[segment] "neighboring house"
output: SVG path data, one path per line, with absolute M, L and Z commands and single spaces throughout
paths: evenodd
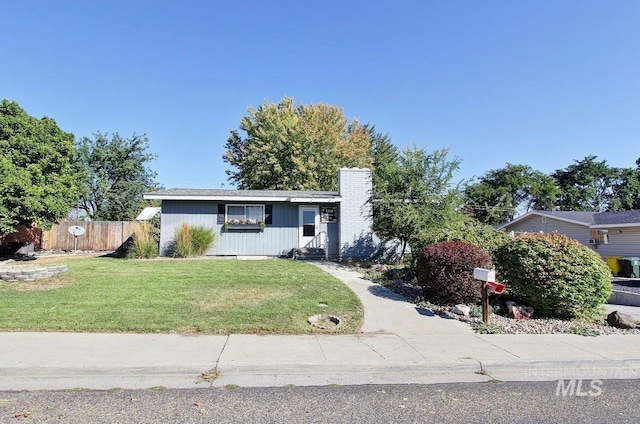
M 147 221 L 152 219 L 161 213 L 161 207 L 145 207 L 135 219 L 137 221 Z
M 640 210 L 635 210 L 616 212 L 584 212 L 562 211 L 539 211 L 535 210 L 527 213 L 509 222 L 498 226 L 497 228 L 517 232 L 539 232 L 550 233 L 556 231 L 592 248 L 603 257 L 612 256 L 640 256 Z
M 160 255 L 172 255 L 176 229 L 184 223 L 212 228 L 216 234 L 215 245 L 207 251 L 207 255 L 228 256 L 279 256 L 301 251 L 296 249 L 312 249 L 316 252 L 331 258 L 369 258 L 378 245 L 372 231 L 372 218 L 368 201 L 372 187 L 370 170 L 357 168 L 344 168 L 339 171 L 339 191 L 224 190 L 220 189 L 169 189 L 144 194 L 144 199 L 161 200 L 161 218 Z

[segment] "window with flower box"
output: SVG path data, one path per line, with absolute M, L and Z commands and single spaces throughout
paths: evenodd
M 256 229 L 263 230 L 265 225 L 265 205 L 248 205 L 228 204 L 226 208 L 225 228 L 229 230 L 249 230 Z

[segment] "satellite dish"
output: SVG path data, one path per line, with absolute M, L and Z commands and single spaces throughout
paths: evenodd
M 85 228 L 76 225 L 74 226 L 69 227 L 69 233 L 77 237 L 78 236 L 85 234 L 86 231 Z

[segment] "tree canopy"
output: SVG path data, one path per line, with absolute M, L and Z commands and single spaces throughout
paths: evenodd
M 6 233 L 14 232 L 20 224 L 29 226 L 34 223 L 43 228 L 48 228 L 66 216 L 78 197 L 83 174 L 78 172 L 73 166 L 75 158 L 73 134 L 62 131 L 53 119 L 46 117 L 39 119 L 30 116 L 15 102 L 4 99 L 0 105 L 0 231 Z
M 638 169 L 626 168 L 616 168 L 615 173 L 615 178 L 611 188 L 612 190 L 608 205 L 610 211 L 616 211 L 636 209 L 640 209 L 640 159 L 638 159 Z
M 596 161 L 597 157 L 592 155 L 578 161 L 564 169 L 558 170 L 552 174 L 560 190 L 557 206 L 560 210 L 589 211 L 605 211 L 630 209 L 638 204 L 640 191 L 639 187 L 638 172 L 630 168 L 617 168 L 608 166 L 606 160 Z
M 380 171 L 371 197 L 374 222 L 373 229 L 378 236 L 385 238 L 398 238 L 402 244 L 401 260 L 407 245 L 411 247 L 412 251 L 417 251 L 426 244 L 448 238 L 447 233 L 462 226 L 465 218 L 462 208 L 462 197 L 457 187 L 451 183 L 454 172 L 458 169 L 460 161 L 457 157 L 450 160 L 448 149 L 430 151 L 413 146 L 400 152 L 395 161 L 387 163 Z
M 620 211 L 640 208 L 640 158 L 636 163 L 638 169 L 609 167 L 605 160 L 597 161 L 597 156 L 588 156 L 581 160 L 575 160 L 574 163 L 549 175 L 537 171 L 528 166 L 507 164 L 504 168 L 488 171 L 478 182 L 465 186 L 466 205 L 480 221 L 492 225 L 513 219 L 517 214 L 534 209 L 543 210 L 588 211 Z
M 83 169 L 87 176 L 80 199 L 79 206 L 92 220 L 109 220 L 116 221 L 133 219 L 139 211 L 143 193 L 158 187 L 154 180 L 156 174 L 146 165 L 155 158 L 155 155 L 148 153 L 149 141 L 147 135 L 134 135 L 130 138 L 124 138 L 115 132 L 109 140 L 107 133 L 96 132 L 93 139 L 85 137 L 78 141 L 76 145 L 79 161 L 79 166 Z
M 526 212 L 533 209 L 550 210 L 554 207 L 558 190 L 553 179 L 549 176 L 524 165 L 507 164 L 504 168 L 489 171 L 476 183 L 467 185 L 465 189 L 466 202 L 475 217 L 482 222 L 493 225 L 512 219 L 520 212 Z
M 256 108 L 248 108 L 248 114 L 242 118 L 238 130 L 232 130 L 225 146 L 224 161 L 235 167 L 236 171 L 226 170 L 229 180 L 242 189 L 315 190 L 337 190 L 337 171 L 341 167 L 372 167 L 371 148 L 371 129 L 355 120 L 349 123 L 341 108 L 321 103 L 295 106 L 293 98 L 286 97 L 277 104 L 266 102 Z

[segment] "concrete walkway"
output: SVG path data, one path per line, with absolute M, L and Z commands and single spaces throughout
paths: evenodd
M 242 386 L 263 386 L 349 384 L 470 382 L 497 380 L 529 380 L 640 378 L 640 336 L 631 335 L 588 337 L 573 335 L 478 335 L 467 324 L 435 315 L 429 310 L 418 308 L 392 292 L 365 280 L 357 273 L 333 263 L 315 264 L 345 282 L 361 299 L 366 313 L 361 335 L 316 335 L 282 336 L 240 335 L 221 336 L 49 333 L 0 333 L 0 390 L 22 390 L 87 388 L 91 389 L 169 387 L 219 387 L 231 384 Z M 627 308 L 620 311 L 637 313 L 638 308 Z

